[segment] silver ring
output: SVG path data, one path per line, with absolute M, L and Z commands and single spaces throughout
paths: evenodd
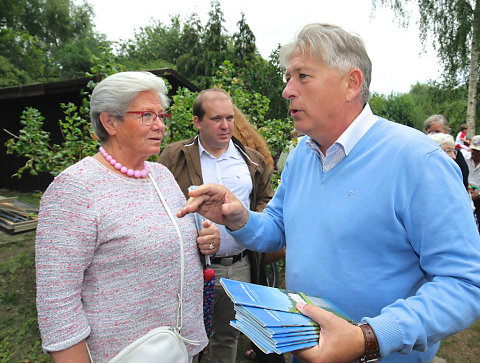
M 212 250 L 216 247 L 215 246 L 212 242 L 209 246 L 209 249 Z

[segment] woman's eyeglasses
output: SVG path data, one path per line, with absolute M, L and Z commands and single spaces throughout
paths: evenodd
M 455 149 L 445 149 L 444 151 L 448 154 L 452 156 L 457 156 L 457 150 Z
M 141 115 L 141 119 L 143 124 L 149 126 L 153 125 L 153 124 L 158 117 L 162 122 L 164 122 L 165 118 L 171 119 L 171 115 L 167 113 L 160 113 L 158 114 L 152 111 L 128 111 L 130 112 L 126 112 L 126 114 L 139 114 Z

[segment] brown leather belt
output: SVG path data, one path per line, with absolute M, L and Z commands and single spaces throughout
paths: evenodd
M 229 266 L 236 262 L 240 261 L 243 257 L 247 255 L 247 250 L 245 250 L 239 254 L 233 256 L 217 257 L 211 259 L 211 263 L 214 264 L 219 264 L 225 266 Z

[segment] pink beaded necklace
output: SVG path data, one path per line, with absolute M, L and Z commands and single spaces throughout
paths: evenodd
M 107 153 L 103 147 L 100 147 L 99 150 L 101 153 L 109 163 L 122 173 L 137 178 L 143 178 L 147 176 L 149 172 L 149 170 L 148 166 L 146 162 L 144 162 L 142 170 L 138 170 L 128 169 L 128 168 L 124 166 L 116 160 L 109 154 Z

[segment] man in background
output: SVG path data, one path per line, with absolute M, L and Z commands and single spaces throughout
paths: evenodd
M 194 124 L 198 130 L 198 135 L 192 139 L 169 144 L 161 154 L 159 161 L 170 169 L 188 199 L 188 187 L 205 183 L 214 183 L 222 185 L 232 191 L 245 208 L 255 211 L 262 211 L 273 196 L 273 190 L 270 185 L 271 172 L 263 156 L 254 150 L 243 146 L 233 135 L 234 127 L 234 109 L 231 97 L 222 89 L 208 89 L 199 93 L 193 104 Z M 219 226 L 221 237 L 220 249 L 212 260 L 211 267 L 215 270 L 216 280 L 214 311 L 212 322 L 212 333 L 210 337 L 210 354 L 212 363 L 222 362 L 227 363 L 235 362 L 239 332 L 230 326 L 230 321 L 234 319 L 235 314 L 232 303 L 219 282 L 222 277 L 235 280 L 258 283 L 260 271 L 261 254 L 250 251 L 239 245 L 223 226 Z

